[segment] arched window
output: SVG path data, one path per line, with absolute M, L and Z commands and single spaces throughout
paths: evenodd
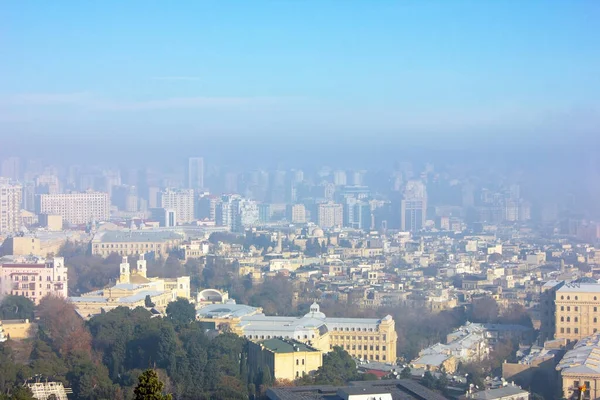
M 560 318 L 561 322 L 564 322 L 564 317 L 562 317 Z
M 567 317 L 566 321 L 569 322 L 570 322 L 570 317 Z
M 570 296 L 567 296 L 567 300 L 570 300 Z
M 574 317 L 574 322 L 578 322 L 578 317 Z

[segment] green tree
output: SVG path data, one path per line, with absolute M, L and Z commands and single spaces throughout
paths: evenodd
M 160 381 L 157 373 L 153 369 L 148 369 L 142 373 L 139 378 L 139 382 L 134 391 L 134 400 L 171 400 L 173 397 L 169 394 L 163 394 L 164 383 Z
M 34 307 L 34 303 L 29 299 L 23 296 L 7 295 L 3 300 L 0 306 L 0 319 L 32 319 L 33 315 Z
M 176 326 L 182 325 L 186 325 L 190 323 L 195 320 L 196 316 L 196 311 L 194 305 L 190 303 L 188 299 L 182 298 L 178 298 L 177 300 L 168 304 L 166 311 L 168 319 L 172 321 Z
M 432 375 L 430 371 L 426 371 L 423 376 L 421 380 L 421 384 L 427 388 L 432 389 L 436 387 L 437 381 L 436 383 L 436 378 Z
M 150 308 L 155 306 L 155 305 L 152 301 L 150 295 L 146 295 L 145 300 L 145 307 Z
M 403 368 L 400 374 L 400 377 L 403 379 L 410 379 L 412 376 L 411 372 L 411 368 L 407 366 L 408 367 Z
M 318 370 L 315 377 L 315 383 L 320 384 L 328 384 L 336 386 L 342 385 L 349 381 L 358 379 L 357 372 L 356 363 L 348 353 L 337 345 L 332 351 L 324 355 L 322 365 Z

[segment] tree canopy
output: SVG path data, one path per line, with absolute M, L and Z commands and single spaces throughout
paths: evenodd
M 134 390 L 134 400 L 171 400 L 172 396 L 169 394 L 163 394 L 164 383 L 160 381 L 157 373 L 153 369 L 148 369 L 140 375 L 138 384 Z

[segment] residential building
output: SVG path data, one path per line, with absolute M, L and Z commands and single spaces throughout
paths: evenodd
M 539 343 L 542 344 L 546 341 L 553 339 L 556 331 L 556 307 L 555 303 L 556 291 L 564 285 L 564 281 L 558 281 L 552 280 L 547 282 L 542 286 L 541 290 L 539 303 L 540 313 L 540 322 Z
M 188 162 L 186 173 L 187 188 L 197 190 L 204 189 L 204 159 L 201 157 L 189 157 Z
M 560 339 L 565 339 L 568 341 L 577 340 L 595 333 L 600 329 L 600 284 L 596 283 L 581 283 L 575 281 L 566 283 L 555 292 L 555 306 L 556 310 L 555 323 L 556 327 L 555 338 Z
M 38 331 L 38 324 L 27 319 L 16 319 L 14 320 L 4 320 L 0 321 L 0 326 L 4 332 L 4 335 L 12 340 L 21 340 L 33 338 L 35 337 Z
M 293 380 L 315 372 L 322 366 L 322 352 L 304 343 L 294 340 L 289 340 L 278 338 L 271 338 L 273 339 L 262 340 L 258 342 L 250 342 L 248 349 L 248 370 L 256 375 L 269 371 L 275 380 Z
M 21 185 L 15 185 L 9 184 L 7 180 L 0 180 L 0 233 L 13 233 L 21 231 L 21 213 L 22 191 Z
M 560 376 L 562 384 L 563 397 L 569 399 L 579 394 L 582 387 L 585 386 L 585 391 L 580 398 L 591 399 L 596 399 L 600 398 L 600 332 L 580 339 L 573 349 L 568 351 L 556 367 L 556 370 L 560 372 Z
M 35 258 L 29 259 L 21 258 L 11 262 L 5 262 L 0 264 L 0 296 L 7 295 L 18 295 L 26 297 L 38 304 L 41 298 L 47 295 L 51 295 L 67 297 L 68 287 L 67 269 L 61 256 L 46 260 Z
M 78 192 L 59 194 L 42 194 L 37 197 L 37 214 L 45 214 L 60 215 L 65 223 L 73 225 L 78 225 L 87 224 L 96 221 L 107 221 L 109 218 L 110 203 L 108 193 L 100 192 L 89 191 L 85 192 Z
M 343 205 L 331 202 L 322 203 L 317 206 L 317 225 L 324 229 L 326 229 L 343 226 Z
M 287 218 L 289 222 L 296 224 L 302 224 L 307 222 L 306 215 L 306 209 L 304 204 L 292 204 L 287 206 Z
M 174 190 L 168 189 L 160 192 L 159 203 L 159 207 L 167 210 L 171 210 L 175 211 L 176 223 L 178 225 L 191 223 L 195 220 L 194 213 L 194 189 L 186 189 Z

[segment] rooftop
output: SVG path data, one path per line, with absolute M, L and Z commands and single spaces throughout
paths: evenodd
M 514 396 L 520 394 L 524 395 L 528 393 L 527 391 L 520 388 L 519 386 L 510 385 L 508 386 L 502 387 L 495 389 L 490 389 L 474 393 L 468 396 L 469 398 L 474 399 L 488 400 L 499 399 L 510 396 Z
M 258 342 L 261 344 L 267 349 L 275 353 L 282 353 L 305 352 L 317 352 L 318 350 L 314 349 L 303 343 L 297 341 L 291 340 L 286 340 L 279 338 L 272 338 L 274 339 L 269 339 Z
M 105 231 L 95 237 L 94 242 L 110 243 L 113 242 L 157 242 L 183 239 L 183 235 L 175 232 L 159 230 L 161 231 Z
M 584 338 L 577 343 L 573 349 L 568 351 L 559 363 L 556 368 L 562 374 L 579 374 L 583 373 L 596 374 L 600 374 L 600 333 L 595 334 Z
M 570 282 L 572 283 L 567 283 L 557 290 L 557 292 L 564 293 L 600 293 L 600 284 L 596 283 L 578 283 Z

